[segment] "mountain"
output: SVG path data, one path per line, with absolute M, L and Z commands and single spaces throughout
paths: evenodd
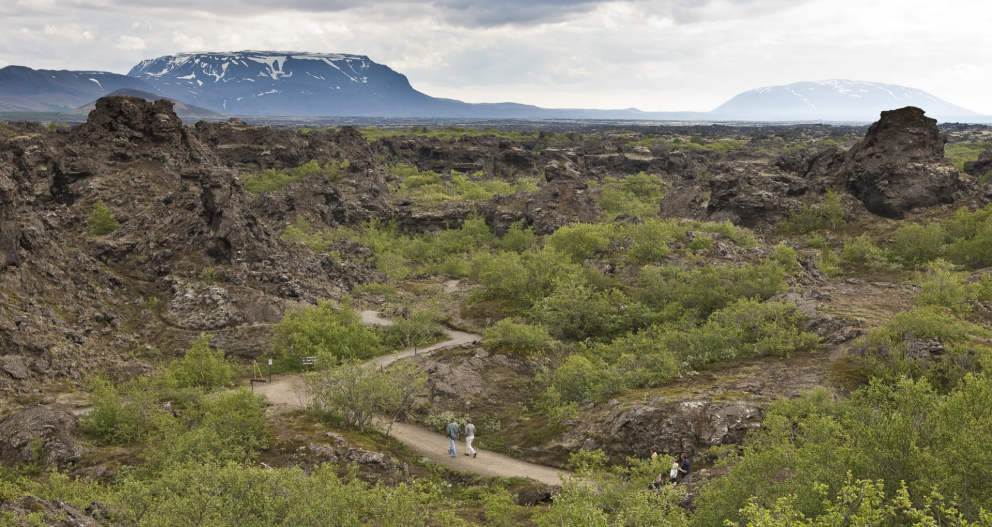
M 711 112 L 712 116 L 723 119 L 769 121 L 823 120 L 828 121 L 873 121 L 878 119 L 880 112 L 909 106 L 922 107 L 929 116 L 942 121 L 971 120 L 984 117 L 971 111 L 944 101 L 922 90 L 890 84 L 835 79 L 815 82 L 799 82 L 787 85 L 753 89 L 737 95 Z
M 132 89 L 155 93 L 156 89 L 140 79 L 113 73 L 92 71 L 36 70 L 22 66 L 8 66 L 0 69 L 0 111 L 28 111 L 61 112 L 70 111 L 82 105 L 120 89 Z
M 209 119 L 224 119 L 225 116 L 207 109 L 185 103 L 185 102 L 144 91 L 127 88 L 122 88 L 106 95 L 107 96 L 127 96 L 140 98 L 150 102 L 161 99 L 167 99 L 173 102 L 174 106 L 174 110 L 178 117 L 184 120 Z M 72 113 L 87 114 L 96 108 L 96 99 L 87 104 L 70 112 Z
M 155 86 L 159 92 L 191 102 L 214 111 L 238 115 L 490 118 L 557 119 L 687 119 L 704 115 L 698 112 L 643 112 L 636 109 L 616 110 L 545 109 L 530 105 L 511 103 L 471 104 L 449 99 L 435 98 L 414 89 L 405 76 L 362 55 L 321 53 L 255 51 L 218 53 L 188 53 L 165 56 L 139 63 L 127 74 Z

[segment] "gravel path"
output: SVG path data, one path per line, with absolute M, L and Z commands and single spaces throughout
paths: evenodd
M 474 446 L 479 455 L 475 458 L 464 455 L 465 445 L 463 440 L 457 441 L 456 446 L 459 456 L 455 459 L 448 453 L 449 443 L 444 435 L 427 429 L 422 426 L 398 422 L 393 424 L 390 434 L 398 440 L 433 461 L 461 471 L 471 472 L 486 476 L 525 477 L 550 485 L 561 485 L 561 475 L 572 475 L 567 471 L 525 462 L 506 456 L 482 450 Z M 255 385 L 254 392 L 265 395 L 273 405 L 287 405 L 297 408 L 306 407 L 306 402 L 299 375 L 281 375 L 269 383 Z M 482 340 L 481 335 L 451 330 L 447 330 L 450 339 L 430 346 L 407 350 L 374 359 L 376 364 L 386 366 L 399 359 L 417 354 L 426 353 L 442 348 Z M 375 311 L 362 311 L 361 316 L 366 324 L 389 324 L 390 320 L 381 318 Z M 376 424 L 382 431 L 389 425 L 388 421 L 377 420 Z

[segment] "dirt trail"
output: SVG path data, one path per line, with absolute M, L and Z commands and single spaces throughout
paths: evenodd
M 390 435 L 430 460 L 455 469 L 487 476 L 516 477 L 525 477 L 550 485 L 561 484 L 561 475 L 571 475 L 568 471 L 525 462 L 506 456 L 482 450 L 477 447 L 478 456 L 474 458 L 465 455 L 464 440 L 457 441 L 458 458 L 453 458 L 447 451 L 449 443 L 445 436 L 420 426 L 404 423 L 394 423 Z M 294 374 L 276 377 L 272 383 L 257 384 L 254 388 L 255 393 L 264 394 L 273 405 L 286 405 L 296 408 L 303 408 L 306 404 L 299 376 Z M 399 359 L 422 353 L 429 353 L 437 349 L 482 340 L 481 335 L 452 330 L 447 330 L 450 339 L 430 346 L 406 350 L 372 360 L 378 365 L 385 366 Z M 381 318 L 377 312 L 364 310 L 361 314 L 364 323 L 386 325 L 392 323 L 387 319 Z M 377 420 L 376 424 L 382 431 L 389 425 L 388 421 Z

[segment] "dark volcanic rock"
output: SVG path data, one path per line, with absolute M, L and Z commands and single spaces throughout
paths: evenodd
M 976 177 L 981 177 L 990 172 L 992 172 L 992 150 L 986 150 L 980 154 L 976 161 L 969 161 L 964 164 L 964 171 L 969 174 Z
M 790 175 L 775 167 L 745 163 L 737 163 L 725 171 L 713 177 L 709 183 L 711 193 L 707 209 L 710 221 L 722 221 L 729 220 L 736 224 L 754 228 L 759 222 L 776 223 L 784 219 L 783 198 L 802 195 L 808 190 L 806 182 L 801 178 Z
M 12 415 L 0 423 L 0 462 L 8 465 L 41 461 L 47 466 L 52 464 L 62 467 L 78 461 L 82 454 L 81 448 L 75 445 L 74 436 L 76 417 L 63 406 L 38 406 L 26 409 Z M 39 444 L 44 448 L 44 458 L 40 460 L 36 459 L 36 449 Z
M 949 161 L 944 159 L 944 146 L 947 140 L 939 132 L 935 119 L 925 117 L 923 110 L 913 107 L 907 107 L 902 109 L 882 112 L 881 119 L 870 127 L 863 141 L 853 147 L 848 160 L 842 170 L 846 173 L 848 190 L 862 201 L 868 210 L 878 215 L 897 219 L 905 217 L 912 209 L 954 202 L 956 193 L 962 188 L 958 172 Z

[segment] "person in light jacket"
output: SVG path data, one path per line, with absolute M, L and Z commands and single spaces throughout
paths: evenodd
M 477 453 L 472 447 L 472 443 L 475 437 L 476 428 L 472 423 L 470 418 L 466 419 L 465 435 L 466 449 L 465 456 L 471 455 L 474 459 L 477 455 Z
M 446 434 L 449 440 L 450 444 L 449 452 L 451 453 L 453 458 L 457 458 L 456 450 L 455 446 L 455 442 L 458 438 L 461 432 L 460 427 L 454 420 L 454 418 L 450 418 L 446 430 Z

